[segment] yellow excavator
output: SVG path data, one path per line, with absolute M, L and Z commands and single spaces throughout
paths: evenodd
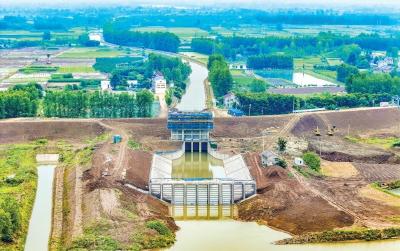
M 321 136 L 321 135 L 318 125 L 314 131 L 315 136 Z
M 328 134 L 327 132 L 328 136 L 334 136 L 334 134 L 336 130 L 336 126 L 331 126 L 333 127 L 328 126 Z

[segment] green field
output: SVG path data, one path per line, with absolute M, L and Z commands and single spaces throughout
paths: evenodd
M 110 57 L 116 57 L 125 55 L 126 53 L 123 51 L 113 49 L 105 48 L 73 48 L 57 56 L 59 58 L 91 58 Z
M 25 40 L 35 41 L 42 40 L 43 32 L 41 31 L 18 30 L 17 30 L 0 30 L 0 39 L 8 39 L 20 41 L 27 41 Z M 51 32 L 51 40 L 67 38 L 73 39 L 77 39 L 81 34 L 85 32 L 85 28 L 81 28 L 77 27 L 79 28 L 74 28 L 67 31 L 57 32 Z
M 89 73 L 96 72 L 94 68 L 91 66 L 87 66 L 84 65 L 80 66 L 63 66 L 59 68 L 57 72 L 60 73 Z

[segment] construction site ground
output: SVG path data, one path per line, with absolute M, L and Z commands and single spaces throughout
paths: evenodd
M 375 109 L 356 111 L 338 111 L 307 114 L 233 118 L 216 118 L 212 137 L 217 143 L 220 151 L 232 154 L 241 153 L 244 157 L 252 175 L 257 183 L 258 195 L 238 205 L 238 220 L 257 221 L 293 234 L 342 228 L 363 227 L 383 227 L 398 226 L 400 222 L 393 220 L 400 216 L 400 206 L 395 206 L 396 200 L 384 203 L 385 198 L 374 199 L 371 195 L 370 184 L 378 181 L 383 182 L 400 179 L 400 167 L 396 151 L 386 150 L 372 146 L 350 142 L 345 137 L 349 135 L 400 135 L 400 111 L 395 109 Z M 66 169 L 62 181 L 57 174 L 56 185 L 63 181 L 63 215 L 62 224 L 56 219 L 52 222 L 62 227 L 62 244 L 68 245 L 88 229 L 102 224 L 104 233 L 127 245 L 133 243 L 135 231 L 143 231 L 145 222 L 152 219 L 160 219 L 166 222 L 171 229 L 177 230 L 174 220 L 169 217 L 166 205 L 144 193 L 148 188 L 148 181 L 153 153 L 157 151 L 167 151 L 179 149 L 179 143 L 170 141 L 165 118 L 154 119 L 131 119 L 109 120 L 81 119 L 17 119 L 0 121 L 0 143 L 5 144 L 30 141 L 45 138 L 52 141 L 63 141 L 71 143 L 77 153 L 90 145 L 92 152 L 89 163 L 82 166 L 78 163 Z M 321 152 L 322 157 L 332 164 L 325 176 L 305 177 L 290 167 L 293 157 L 308 149 Z M 289 141 L 287 153 L 283 155 L 289 161 L 289 168 L 273 167 L 265 168 L 261 166 L 259 154 L 263 149 L 274 149 L 278 137 L 284 137 Z M 326 136 L 327 128 L 334 125 L 337 129 L 334 137 Z M 88 141 L 100 135 L 108 136 L 92 146 Z M 118 144 L 113 144 L 111 137 L 117 133 L 124 139 Z M 324 135 L 317 139 L 313 132 L 317 126 Z

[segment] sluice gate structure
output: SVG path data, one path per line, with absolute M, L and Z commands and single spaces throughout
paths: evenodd
M 213 205 L 231 205 L 237 203 L 255 195 L 256 191 L 256 183 L 252 178 L 248 169 L 241 155 L 229 156 L 218 152 L 211 148 L 210 143 L 210 132 L 213 128 L 213 117 L 211 112 L 205 111 L 203 112 L 190 113 L 175 112 L 169 113 L 167 126 L 171 131 L 171 140 L 182 142 L 182 148 L 174 152 L 162 152 L 154 154 L 152 164 L 149 183 L 150 194 L 155 197 L 163 201 L 176 205 L 198 205 L 202 206 Z

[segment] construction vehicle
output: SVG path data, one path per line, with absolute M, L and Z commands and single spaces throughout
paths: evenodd
M 321 136 L 321 135 L 318 125 L 314 131 L 315 136 Z
M 334 136 L 334 134 L 336 130 L 336 126 L 332 126 L 331 128 L 329 125 L 328 130 L 328 134 L 327 132 L 328 136 Z

